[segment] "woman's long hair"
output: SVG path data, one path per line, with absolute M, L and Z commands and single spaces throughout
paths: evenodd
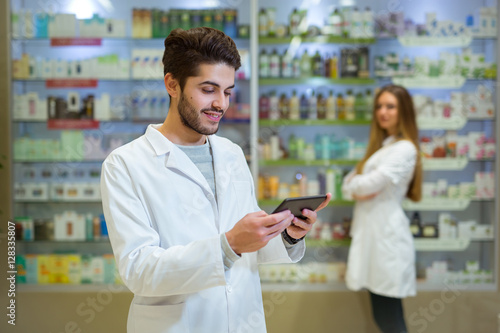
M 381 88 L 381 90 L 376 94 L 370 131 L 370 136 L 366 152 L 364 157 L 356 166 L 356 170 L 357 174 L 361 174 L 364 166 L 369 157 L 382 147 L 383 140 L 388 137 L 388 133 L 379 126 L 376 115 L 378 101 L 382 93 L 387 92 L 395 96 L 397 100 L 398 120 L 398 132 L 396 136 L 397 140 L 407 140 L 412 142 L 417 150 L 417 159 L 413 177 L 410 183 L 406 196 L 413 201 L 420 201 L 422 193 L 422 181 L 423 175 L 420 150 L 419 145 L 418 130 L 416 122 L 416 116 L 412 99 L 409 93 L 404 87 L 397 85 L 388 85 Z

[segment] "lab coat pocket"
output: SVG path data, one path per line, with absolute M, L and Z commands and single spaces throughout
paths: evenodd
M 251 186 L 249 181 L 233 181 L 232 183 L 239 211 L 246 211 L 251 210 L 252 206 Z
M 138 333 L 148 332 L 149 333 L 179 333 L 190 332 L 186 313 L 186 306 L 185 302 L 180 304 L 166 305 L 147 305 L 133 304 L 132 309 L 133 323 L 131 332 Z

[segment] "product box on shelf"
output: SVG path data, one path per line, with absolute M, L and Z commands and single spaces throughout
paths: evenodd
M 85 219 L 84 215 L 77 213 L 73 211 L 66 211 L 60 214 L 56 214 L 54 217 L 55 235 L 55 240 L 62 241 L 83 241 L 86 239 L 85 226 Z

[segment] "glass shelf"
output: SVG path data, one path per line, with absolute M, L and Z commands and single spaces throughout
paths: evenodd
M 263 45 L 270 44 L 286 44 L 297 43 L 304 43 L 327 44 L 373 44 L 376 42 L 376 38 L 348 38 L 336 36 L 319 36 L 311 37 L 292 36 L 288 37 L 259 37 L 259 44 Z
M 283 159 L 277 160 L 262 160 L 258 162 L 262 166 L 272 167 L 291 166 L 320 166 L 341 165 L 353 165 L 358 164 L 359 160 L 338 159 L 324 160 L 305 160 Z
M 335 78 L 337 79 L 322 77 L 309 77 L 305 78 L 259 78 L 259 85 L 263 86 L 266 85 L 308 85 L 312 86 L 335 85 L 372 85 L 376 83 L 376 80 L 371 78 Z
M 299 119 L 295 120 L 289 119 L 280 119 L 276 120 L 264 119 L 259 119 L 259 125 L 262 126 L 310 126 L 323 126 L 336 125 L 340 126 L 359 125 L 367 125 L 371 124 L 371 120 L 340 120 L 318 119 Z
M 465 47 L 469 46 L 473 39 L 471 35 L 466 35 L 462 36 L 448 36 L 444 37 L 422 36 L 400 36 L 397 38 L 401 45 L 408 47 L 434 46 L 437 47 Z

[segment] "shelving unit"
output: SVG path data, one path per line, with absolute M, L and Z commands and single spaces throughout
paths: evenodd
M 309 143 L 314 142 L 313 136 L 318 133 L 335 135 L 338 139 L 352 136 L 356 142 L 366 141 L 371 121 L 364 118 L 351 120 L 329 119 L 258 119 L 259 93 L 273 90 L 289 93 L 294 90 L 326 92 L 331 89 L 336 93 L 345 93 L 347 89 L 362 92 L 392 82 L 420 92 L 428 91 L 441 97 L 452 91 L 470 91 L 473 86 L 483 83 L 495 86 L 496 80 L 488 79 L 471 79 L 460 76 L 374 78 L 373 63 L 378 49 L 388 46 L 406 53 L 418 52 L 420 47 L 430 50 L 445 47 L 449 49 L 471 47 L 478 43 L 495 45 L 497 38 L 479 38 L 475 36 L 464 36 L 443 39 L 432 37 L 352 38 L 326 36 L 262 37 L 258 37 L 258 11 L 260 7 L 275 6 L 280 12 L 277 22 L 287 22 L 289 14 L 295 6 L 301 6 L 297 0 L 286 3 L 274 0 L 267 2 L 254 0 L 247 2 L 238 2 L 241 16 L 248 14 L 241 23 L 250 25 L 251 39 L 235 38 L 237 45 L 251 52 L 251 79 L 237 79 L 236 84 L 241 90 L 242 99 L 250 105 L 251 119 L 224 119 L 221 128 L 228 126 L 235 127 L 249 148 L 251 171 L 256 181 L 261 171 L 278 172 L 283 179 L 291 180 L 298 170 L 314 173 L 320 168 L 336 167 L 345 172 L 354 167 L 360 158 L 337 157 L 325 159 L 304 160 L 279 158 L 275 160 L 259 158 L 257 152 L 258 142 L 266 130 L 279 134 L 286 149 L 286 139 L 292 133 L 303 134 Z M 290 78 L 259 78 L 257 55 L 262 48 L 277 48 L 281 50 L 292 44 L 299 48 L 298 54 L 307 49 L 313 51 L 320 50 L 326 54 L 340 53 L 341 48 L 364 47 L 369 48 L 370 74 L 369 78 L 345 77 L 330 78 L 317 76 Z M 76 90 L 84 94 L 108 91 L 117 93 L 124 89 L 129 94 L 135 89 L 164 89 L 161 78 L 134 78 L 131 71 L 127 79 L 106 78 L 86 78 L 12 79 L 13 94 L 37 91 L 43 96 L 51 94 L 59 95 Z M 78 38 L 11 39 L 16 53 L 26 52 L 43 55 L 58 52 L 65 53 L 69 50 L 98 55 L 108 51 L 117 53 L 126 58 L 131 57 L 130 50 L 134 48 L 163 48 L 163 38 L 136 39 L 132 38 Z M 498 199 L 485 200 L 436 198 L 426 198 L 420 203 L 405 202 L 404 207 L 409 214 L 416 210 L 420 211 L 430 220 L 434 220 L 438 211 L 452 212 L 465 218 L 477 215 L 483 224 L 498 220 Z M 161 117 L 134 118 L 129 108 L 127 116 L 122 119 L 105 120 L 94 123 L 87 121 L 67 121 L 44 132 L 41 138 L 53 138 L 61 129 L 93 131 L 103 136 L 114 131 L 108 129 L 115 126 L 130 130 L 127 141 L 140 134 L 148 123 L 162 121 Z M 424 171 L 430 179 L 438 177 L 464 179 L 472 172 L 479 170 L 497 171 L 498 167 L 495 158 L 477 160 L 470 158 L 437 158 L 423 160 Z M 497 255 L 490 249 L 497 246 L 497 240 L 472 241 L 468 243 L 460 239 L 444 242 L 427 239 L 423 240 L 417 239 L 415 243 L 417 250 L 430 253 L 443 251 L 466 252 L 478 257 L 492 268 L 496 268 Z M 489 128 L 492 132 L 497 133 L 496 118 L 451 117 L 438 119 L 420 118 L 418 124 L 421 131 L 433 131 L 454 130 L 463 133 Z M 45 218 L 55 211 L 71 208 L 81 212 L 91 206 L 96 213 L 100 210 L 99 200 L 14 200 L 13 207 L 15 216 L 23 216 L 27 212 L 40 211 Z M 13 168 L 18 169 L 24 166 L 59 164 L 84 167 L 102 162 L 100 158 L 69 158 L 41 159 L 35 158 L 13 158 Z M 330 221 L 338 216 L 352 216 L 353 202 L 336 198 L 321 213 L 325 220 Z M 35 136 L 46 121 L 14 119 L 10 124 L 15 138 L 25 135 Z M 345 290 L 345 285 L 327 284 L 304 286 L 304 291 L 327 290 Z M 325 246 L 336 249 L 347 248 L 348 242 L 321 242 L 309 241 L 309 247 L 314 248 Z M 267 209 L 275 208 L 282 200 L 268 199 L 259 201 L 260 206 Z M 264 285 L 264 290 L 293 288 L 296 284 L 278 284 Z M 48 251 L 67 243 L 35 242 L 35 246 L 44 246 Z M 128 4 L 119 6 L 119 15 L 130 17 L 130 9 Z M 74 245 L 85 251 L 97 242 L 79 242 Z M 315 15 L 324 14 L 324 8 L 319 10 L 320 5 L 312 5 L 309 11 Z M 75 286 L 63 286 L 61 291 L 79 289 Z M 84 286 L 82 290 L 93 291 L 94 286 Z M 20 242 L 20 246 L 25 248 L 33 245 Z M 471 247 L 482 247 L 481 250 L 470 250 Z M 34 5 L 33 0 L 22 5 Z M 484 47 L 488 52 L 495 48 Z M 27 287 L 26 291 L 38 289 Z M 419 288 L 426 288 L 424 283 Z

